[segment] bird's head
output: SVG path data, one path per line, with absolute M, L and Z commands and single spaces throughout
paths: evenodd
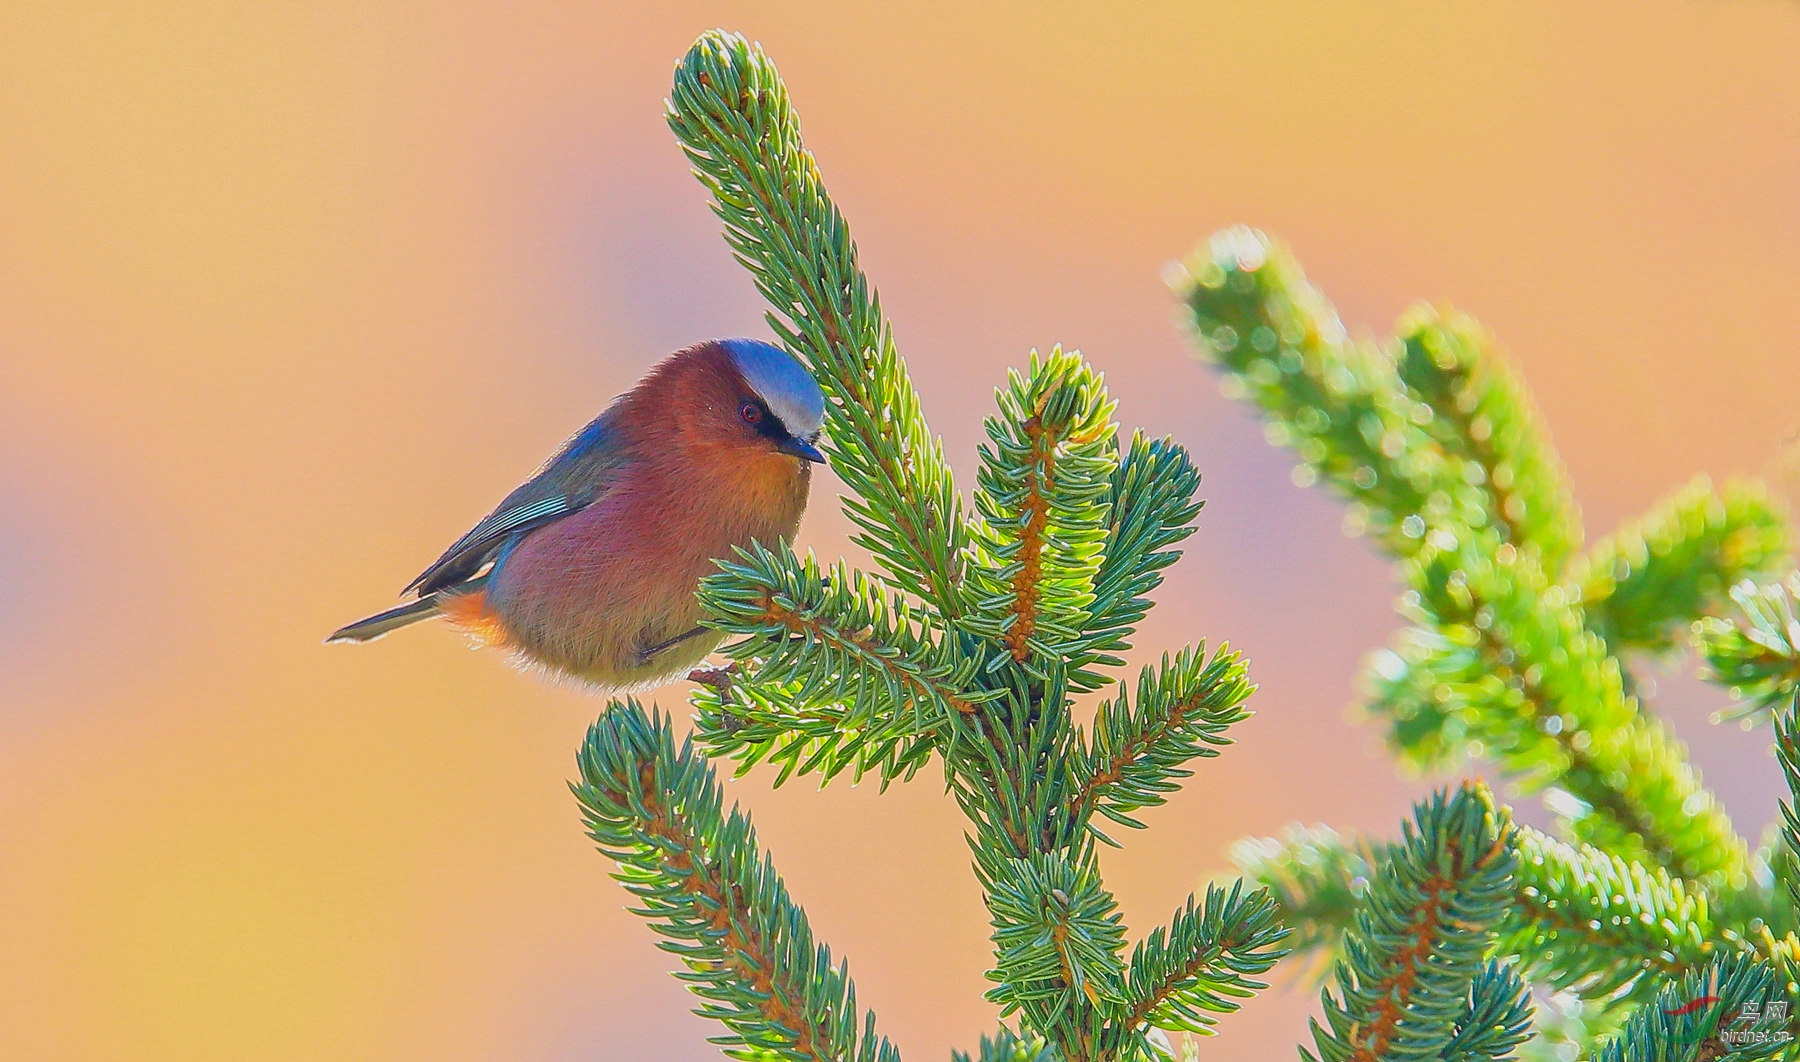
M 824 417 L 824 395 L 807 369 L 781 348 L 753 339 L 735 338 L 702 343 L 671 355 L 645 382 L 650 407 L 660 410 L 664 430 L 675 435 L 674 444 L 698 458 L 704 453 L 710 460 L 825 462 L 816 444 Z
M 826 459 L 815 443 L 823 426 L 824 395 L 809 371 L 783 349 L 757 340 L 736 338 L 719 341 L 741 385 L 731 417 L 733 431 L 743 445 L 775 450 L 807 461 L 823 463 Z

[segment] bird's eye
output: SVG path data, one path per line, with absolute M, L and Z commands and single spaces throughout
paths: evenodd
M 759 406 L 752 402 L 745 402 L 740 406 L 739 413 L 743 422 L 749 425 L 757 425 L 763 419 L 763 412 Z

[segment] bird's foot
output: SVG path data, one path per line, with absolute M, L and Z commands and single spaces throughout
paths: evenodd
M 741 672 L 739 663 L 735 661 L 721 668 L 698 668 L 690 671 L 686 678 L 693 683 L 714 687 L 723 696 L 729 692 L 732 678 Z
M 733 733 L 742 728 L 746 720 L 738 714 L 732 695 L 733 679 L 741 670 L 738 662 L 734 661 L 722 668 L 698 668 L 686 675 L 689 681 L 710 687 L 716 691 L 721 708 L 720 723 L 726 733 Z

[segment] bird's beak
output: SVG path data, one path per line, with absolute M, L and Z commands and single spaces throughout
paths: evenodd
M 789 436 L 778 444 L 777 448 L 781 451 L 811 462 L 820 463 L 826 463 L 825 456 L 812 441 L 796 436 Z

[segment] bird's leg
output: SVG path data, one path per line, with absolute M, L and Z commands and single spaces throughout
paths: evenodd
M 699 626 L 649 648 L 640 650 L 638 654 L 640 658 L 646 662 L 657 654 L 685 641 L 708 632 L 708 628 Z

